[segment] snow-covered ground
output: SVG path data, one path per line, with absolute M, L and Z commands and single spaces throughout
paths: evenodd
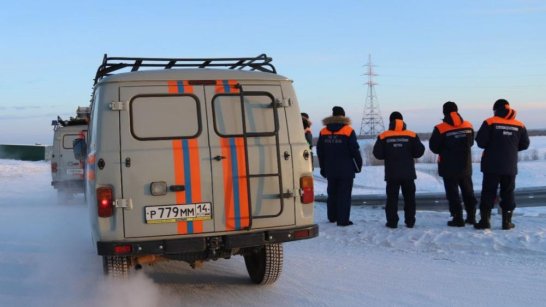
M 445 226 L 449 213 L 418 211 L 416 228 L 387 229 L 384 225 L 384 213 L 381 208 L 353 207 L 351 216 L 356 225 L 349 227 L 338 227 L 326 221 L 324 204 L 316 203 L 316 221 L 320 227 L 320 236 L 314 239 L 285 244 L 284 272 L 275 285 L 260 287 L 250 283 L 241 257 L 206 263 L 202 269 L 193 270 L 185 263 L 167 262 L 146 268 L 127 281 L 114 281 L 103 278 L 101 262 L 91 242 L 86 208 L 78 197 L 71 204 L 57 204 L 55 191 L 50 187 L 49 163 L 0 160 L 0 306 L 310 306 L 544 306 L 546 298 L 546 208 L 518 209 L 514 218 L 517 227 L 510 231 L 500 231 L 500 216 L 493 215 L 493 230 L 478 231 L 469 227 L 453 229 Z M 544 168 L 544 162 L 537 163 L 531 169 Z M 546 181 L 537 177 L 541 185 L 546 185 Z

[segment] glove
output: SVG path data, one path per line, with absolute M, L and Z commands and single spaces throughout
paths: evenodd
M 324 178 L 326 178 L 326 174 L 324 169 L 321 168 L 320 171 L 320 175 Z

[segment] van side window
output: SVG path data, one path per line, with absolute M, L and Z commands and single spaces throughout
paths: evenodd
M 63 136 L 62 145 L 64 149 L 72 149 L 73 147 L 73 141 L 78 138 L 79 138 L 79 135 L 77 134 L 66 134 L 64 135 Z
M 139 140 L 160 140 L 197 137 L 201 132 L 201 116 L 199 102 L 196 96 L 189 94 L 181 95 L 143 95 L 135 96 L 130 102 L 131 132 L 134 137 Z
M 278 125 L 276 121 L 273 106 L 274 99 L 270 94 L 263 92 L 249 92 L 243 93 L 243 97 L 245 114 L 246 134 L 262 134 L 269 135 L 278 131 Z M 241 105 L 241 94 L 218 94 L 213 99 L 214 127 L 218 135 L 225 137 L 243 136 L 243 115 Z

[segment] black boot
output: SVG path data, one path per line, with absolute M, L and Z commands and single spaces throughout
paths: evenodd
M 481 218 L 479 223 L 474 224 L 474 228 L 477 229 L 489 229 L 491 228 L 490 219 L 491 214 L 491 210 L 490 209 L 488 210 L 480 210 L 480 214 Z
M 467 224 L 472 224 L 470 225 L 476 224 L 476 216 L 475 218 L 476 211 L 475 209 L 471 209 L 466 211 L 467 212 L 467 216 L 465 222 Z
M 504 211 L 503 209 L 502 216 L 502 228 L 503 230 L 507 230 L 511 229 L 515 227 L 515 223 L 514 225 L 511 220 L 513 211 Z
M 451 227 L 463 227 L 465 226 L 465 222 L 462 217 L 462 212 L 459 214 L 457 214 L 453 215 L 453 219 L 452 220 L 447 222 L 447 225 Z

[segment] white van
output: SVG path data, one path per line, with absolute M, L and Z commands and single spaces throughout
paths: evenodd
M 79 107 L 77 116 L 68 120 L 62 120 L 60 117 L 52 122 L 54 129 L 53 142 L 51 150 L 51 170 L 52 178 L 51 185 L 57 190 L 59 199 L 61 201 L 65 200 L 75 194 L 80 193 L 84 193 L 85 189 L 84 178 L 84 173 L 85 161 L 81 161 L 75 158 L 73 151 L 73 143 L 75 139 L 81 138 L 85 138 L 87 131 L 87 118 L 89 114 L 89 108 Z
M 253 58 L 160 59 L 156 58 L 110 58 L 105 56 L 96 76 L 91 107 L 87 162 L 87 198 L 94 240 L 103 259 L 105 273 L 124 276 L 132 269 L 161 260 L 183 260 L 195 267 L 204 261 L 243 255 L 247 269 L 253 283 L 266 284 L 274 282 L 281 272 L 283 257 L 282 243 L 316 237 L 319 230 L 313 219 L 313 182 L 309 147 L 305 140 L 298 103 L 290 80 L 277 74 L 270 58 L 264 55 Z

